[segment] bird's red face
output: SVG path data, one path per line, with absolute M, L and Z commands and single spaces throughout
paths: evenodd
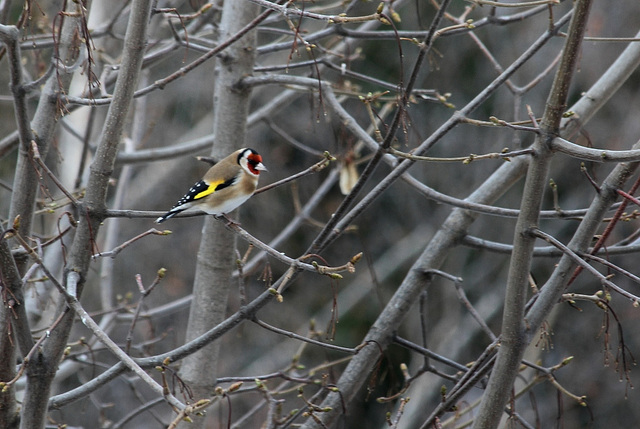
M 247 165 L 250 171 L 255 175 L 259 175 L 260 170 L 266 171 L 266 167 L 262 163 L 262 158 L 260 154 L 254 153 L 250 153 L 247 157 Z

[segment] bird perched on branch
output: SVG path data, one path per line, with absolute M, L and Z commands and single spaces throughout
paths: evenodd
M 260 172 L 267 170 L 262 162 L 262 158 L 255 150 L 248 148 L 243 148 L 234 152 L 211 167 L 200 181 L 194 184 L 184 196 L 164 215 L 156 219 L 156 223 L 161 223 L 181 212 L 188 211 L 202 211 L 208 214 L 216 215 L 223 215 L 235 209 L 249 199 L 256 189 Z

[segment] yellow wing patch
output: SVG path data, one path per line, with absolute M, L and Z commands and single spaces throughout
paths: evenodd
M 225 181 L 221 180 L 210 183 L 208 187 L 202 191 L 194 195 L 193 199 L 195 200 L 200 199 L 215 192 L 220 187 L 220 188 L 224 188 L 226 186 L 220 186 L 226 184 L 225 183 Z

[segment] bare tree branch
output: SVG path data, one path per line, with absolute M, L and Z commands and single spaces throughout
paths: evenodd
M 574 13 L 560 64 L 556 73 L 540 127 L 542 134 L 537 137 L 533 147 L 535 154 L 531 160 L 526 178 L 521 204 L 521 212 L 517 222 L 514 237 L 514 245 L 507 282 L 502 324 L 501 343 L 496 362 L 480 407 L 479 414 L 474 422 L 474 428 L 496 428 L 502 416 L 503 409 L 507 402 L 527 343 L 526 339 L 525 306 L 535 238 L 529 233 L 538 223 L 541 206 L 552 156 L 550 144 L 558 132 L 563 114 L 566 108 L 569 86 L 572 80 L 586 26 L 591 4 L 591 0 L 584 0 L 575 4 Z

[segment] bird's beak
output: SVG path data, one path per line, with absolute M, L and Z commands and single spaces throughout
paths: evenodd
M 255 167 L 256 170 L 264 171 L 268 171 L 266 167 L 260 162 L 261 163 L 258 163 Z

